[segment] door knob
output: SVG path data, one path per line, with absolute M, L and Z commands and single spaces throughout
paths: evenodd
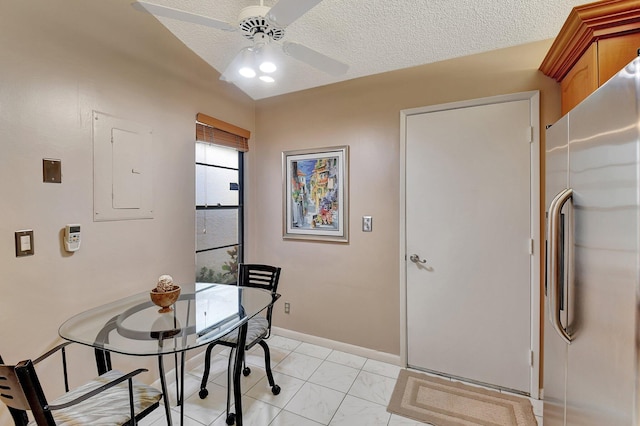
M 425 259 L 420 259 L 419 255 L 415 254 L 412 254 L 409 259 L 413 262 L 415 263 L 419 263 L 423 264 L 427 262 Z

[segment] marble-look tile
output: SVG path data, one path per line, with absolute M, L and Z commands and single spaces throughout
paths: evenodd
M 329 348 L 324 347 L 307 343 L 303 343 L 295 349 L 295 353 L 300 353 L 325 360 L 332 350 Z
M 161 405 L 138 422 L 138 426 L 151 426 L 152 424 L 159 425 L 156 422 L 160 420 L 166 424 L 166 420 L 164 407 L 161 403 Z
M 217 345 L 216 348 L 220 347 L 220 352 L 219 350 L 218 355 L 221 355 L 225 357 L 228 357 L 230 353 L 231 349 L 231 347 L 221 345 Z
M 320 423 L 310 420 L 293 413 L 283 410 L 278 415 L 269 426 L 325 426 Z
M 344 398 L 345 394 L 328 388 L 310 383 L 305 383 L 295 396 L 286 406 L 286 410 L 317 422 L 327 425 L 337 410 L 340 404 Z
M 184 400 L 188 399 L 191 395 L 195 394 L 199 391 L 200 387 L 200 378 L 193 375 L 189 373 L 185 373 L 184 380 Z M 177 401 L 177 397 L 178 391 L 175 380 L 175 374 L 169 373 L 166 378 L 167 380 L 167 391 L 169 398 L 170 404 L 172 407 L 176 405 Z
M 160 406 L 158 409 L 162 410 L 163 414 L 161 418 L 160 418 L 153 423 L 152 422 L 151 426 L 167 426 L 167 420 L 164 414 L 164 407 Z M 187 416 L 185 411 L 183 426 L 202 426 L 201 423 Z M 171 410 L 171 417 L 173 425 L 180 425 L 180 412 L 175 410 Z
M 302 342 L 296 340 L 276 335 L 272 335 L 267 341 L 270 347 L 275 347 L 286 350 L 292 351 L 296 349 Z
M 277 415 L 280 411 L 280 408 L 274 406 L 248 397 L 242 397 L 243 409 L 243 423 L 247 425 L 268 425 Z
M 339 364 L 354 368 L 361 369 L 364 365 L 367 360 L 367 358 L 335 350 L 327 357 L 327 361 L 331 361 Z
M 246 395 L 258 400 L 265 402 L 278 407 L 283 408 L 293 397 L 303 385 L 305 381 L 276 372 L 274 375 L 274 381 L 282 389 L 278 395 L 274 395 L 269 384 L 266 376 L 262 378 L 259 382 L 245 393 Z
M 388 426 L 418 426 L 431 425 L 430 423 L 426 423 L 418 422 L 414 420 L 393 414 L 392 414 L 389 421 Z
M 361 371 L 355 381 L 348 394 L 379 404 L 386 406 L 388 403 L 395 386 L 396 380 L 376 374 L 365 371 Z
M 269 346 L 270 350 L 271 362 L 272 367 L 278 364 L 279 363 L 291 353 L 294 351 L 292 351 L 276 347 L 273 347 Z
M 245 353 L 245 360 L 247 364 L 258 365 L 264 367 L 265 365 L 265 360 L 263 348 L 259 345 L 255 345 L 251 350 Z M 277 347 L 273 347 L 269 345 L 270 359 L 272 368 L 279 363 L 291 353 L 291 351 L 281 349 Z
M 400 367 L 351 354 L 274 335 L 267 341 L 271 350 L 272 366 L 276 383 L 281 387 L 280 395 L 273 395 L 264 371 L 264 355 L 262 347 L 256 346 L 246 354 L 246 361 L 252 371 L 248 377 L 241 377 L 243 395 L 244 424 L 251 426 L 318 426 L 322 425 L 410 426 L 424 425 L 416 421 L 386 412 L 386 406 L 393 390 Z M 209 396 L 201 401 L 197 393 L 204 368 L 204 355 L 198 356 L 188 362 L 185 378 L 185 426 L 226 426 L 226 392 L 229 349 L 223 346 L 217 346 L 212 360 L 208 386 Z M 142 426 L 166 426 L 164 409 L 162 405 L 139 423 Z M 175 375 L 171 371 L 167 376 L 174 424 L 179 425 L 179 407 L 175 406 Z M 542 401 L 531 399 L 538 424 L 542 426 Z M 236 412 L 233 404 L 231 412 Z
M 269 425 L 273 419 L 277 416 L 281 409 L 278 408 L 260 401 L 245 396 L 242 398 L 243 418 L 243 424 L 256 426 Z M 209 426 L 226 426 L 226 413 L 220 416 Z M 235 405 L 232 405 L 231 412 L 235 414 Z
M 209 374 L 208 381 L 212 381 L 218 376 L 222 374 L 226 374 L 228 363 L 228 356 L 226 356 L 217 354 L 212 356 L 210 362 L 210 370 Z M 204 356 L 201 358 L 202 362 L 193 369 L 189 370 L 189 373 L 197 377 L 201 380 L 203 376 L 204 372 L 205 364 L 205 358 Z
M 295 377 L 306 381 L 315 371 L 323 361 L 321 359 L 298 353 L 293 352 L 289 355 L 275 367 L 272 369 L 275 371 Z
M 241 381 L 241 389 L 243 394 L 249 389 L 250 389 L 264 377 L 266 377 L 266 373 L 263 368 L 257 366 L 251 365 L 251 372 L 249 376 L 245 376 L 241 373 L 240 377 Z M 228 376 L 226 370 L 224 373 L 217 376 L 212 382 L 223 387 L 227 388 Z M 233 392 L 233 378 L 232 376 L 231 389 L 232 394 Z
M 185 371 L 187 372 L 191 372 L 200 368 L 204 360 L 204 355 L 200 356 L 197 356 L 185 359 Z
M 362 368 L 362 370 L 395 379 L 397 379 L 399 373 L 401 369 L 399 366 L 370 359 L 368 359 Z
M 341 404 L 338 410 L 329 424 L 331 426 L 386 426 L 391 414 L 387 412 L 385 406 L 348 395 L 347 395 Z
M 324 361 L 308 380 L 309 382 L 324 386 L 345 393 L 349 390 L 359 373 L 358 369 L 327 361 Z
M 197 393 L 186 399 L 184 407 L 185 415 L 203 424 L 207 425 L 214 421 L 219 416 L 226 411 L 226 388 L 217 385 L 210 382 L 207 387 L 208 395 L 205 399 L 201 399 Z M 172 407 L 178 412 L 180 407 Z

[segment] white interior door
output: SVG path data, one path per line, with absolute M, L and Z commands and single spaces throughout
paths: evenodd
M 532 259 L 536 215 L 532 203 L 532 151 L 532 139 L 539 125 L 532 120 L 532 108 L 537 106 L 537 93 L 534 104 L 530 98 L 505 101 L 502 96 L 494 104 L 482 99 L 459 107 L 430 108 L 427 112 L 405 114 L 405 204 L 407 361 L 409 366 L 529 394 L 532 388 L 532 369 L 535 364 L 532 349 L 532 277 L 537 276 Z

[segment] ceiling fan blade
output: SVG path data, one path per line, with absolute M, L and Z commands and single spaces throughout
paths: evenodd
M 285 27 L 292 23 L 323 0 L 279 0 L 270 10 L 268 14 L 268 19 L 273 23 L 281 27 Z
M 336 76 L 345 74 L 349 67 L 348 65 L 336 60 L 298 43 L 288 42 L 283 42 L 283 51 L 290 56 L 329 74 Z
M 136 1 L 131 4 L 133 8 L 139 11 L 147 12 L 155 16 L 160 16 L 201 25 L 227 31 L 235 31 L 237 28 L 228 23 L 214 19 L 181 10 L 155 4 L 149 3 L 142 1 Z

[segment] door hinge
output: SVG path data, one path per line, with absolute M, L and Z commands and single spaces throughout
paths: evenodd
M 534 366 L 534 352 L 532 351 L 530 351 L 530 355 L 529 360 L 531 368 L 532 367 Z
M 529 126 L 526 130 L 526 138 L 528 143 L 532 143 L 533 141 L 534 130 L 533 126 Z
M 529 249 L 529 254 L 532 255 L 534 254 L 534 239 L 529 239 L 529 244 L 528 251 Z

